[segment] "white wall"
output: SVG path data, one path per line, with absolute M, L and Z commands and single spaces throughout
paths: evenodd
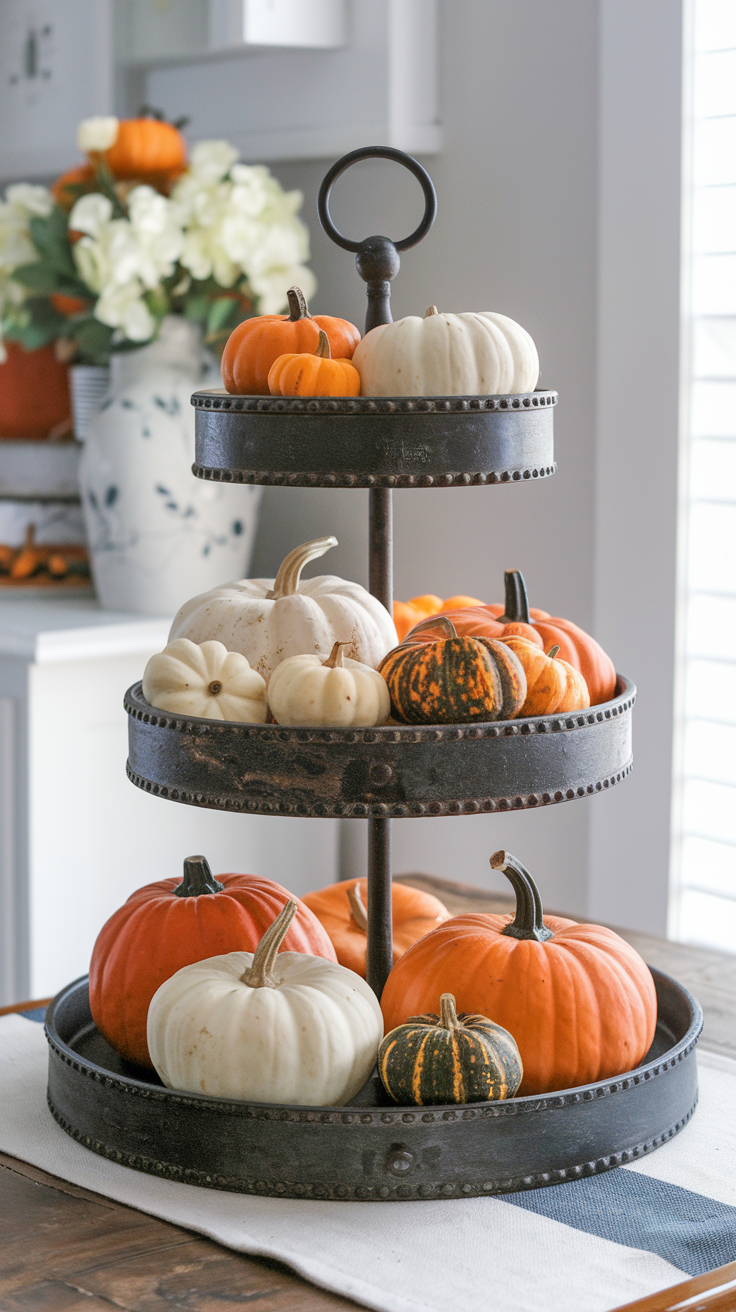
M 495 309 L 515 317 L 533 333 L 542 359 L 542 384 L 559 389 L 561 400 L 556 413 L 558 474 L 540 483 L 496 487 L 395 492 L 395 592 L 400 598 L 426 591 L 461 592 L 501 601 L 504 567 L 524 570 L 533 603 L 591 626 L 594 612 L 593 499 L 595 440 L 597 145 L 597 5 L 590 0 L 515 0 L 453 0 L 445 6 L 442 76 L 444 153 L 424 160 L 438 188 L 438 220 L 425 242 L 403 255 L 392 298 L 394 316 L 422 312 L 430 302 L 448 310 Z M 584 913 L 589 816 L 599 799 L 520 815 L 394 822 L 394 871 L 423 870 L 481 884 L 504 881 L 487 867 L 490 853 L 505 844 L 538 873 L 547 903 Z M 367 493 L 272 489 L 265 492 L 254 570 L 268 573 L 295 540 L 334 530 L 341 543 L 324 567 L 365 579 L 367 566 Z M 333 215 L 344 231 L 359 238 L 376 231 L 399 237 L 412 229 L 420 211 L 419 187 L 395 166 L 378 162 L 357 167 L 335 185 Z M 327 165 L 315 163 L 276 167 L 282 182 L 305 190 L 304 213 L 313 231 L 313 262 L 321 287 L 314 307 L 364 321 L 364 291 L 350 255 L 337 249 L 316 229 L 316 191 Z
M 547 904 L 655 932 L 665 932 L 669 852 L 678 388 L 681 5 L 671 0 L 451 0 L 446 4 L 441 66 L 445 152 L 424 160 L 438 188 L 439 208 L 435 227 L 422 245 L 404 254 L 392 297 L 394 316 L 422 312 L 430 302 L 446 309 L 493 308 L 515 317 L 533 333 L 541 353 L 542 383 L 560 392 L 556 418 L 557 475 L 529 486 L 395 492 L 395 592 L 400 598 L 426 591 L 468 593 L 500 601 L 503 568 L 522 568 L 534 603 L 592 629 L 641 691 L 634 716 L 635 769 L 625 784 L 587 801 L 505 816 L 394 822 L 394 870 L 419 869 L 480 884 L 501 881 L 488 870 L 488 854 L 507 845 L 536 871 Z M 256 552 L 258 572 L 270 572 L 293 541 L 334 530 L 340 541 L 328 568 L 365 580 L 367 505 L 365 493 L 267 489 Z M 333 211 L 339 226 L 353 236 L 408 232 L 419 214 L 419 190 L 393 166 L 365 163 L 342 179 L 335 190 Z M 284 184 L 303 187 L 320 289 L 314 307 L 349 316 L 362 325 L 365 299 L 350 256 L 327 243 L 315 220 L 316 192 L 326 165 L 315 163 L 276 167 Z M 343 869 L 362 859 L 363 824 L 343 840 Z

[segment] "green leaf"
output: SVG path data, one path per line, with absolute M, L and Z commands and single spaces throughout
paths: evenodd
M 215 334 L 226 327 L 237 311 L 238 303 L 234 297 L 221 297 L 211 302 L 207 318 L 207 334 Z
M 184 299 L 184 312 L 186 317 L 190 319 L 203 324 L 206 322 L 210 305 L 210 299 L 207 295 L 194 292 L 187 295 Z
M 61 289 L 61 280 L 57 271 L 48 265 L 40 262 L 17 266 L 13 271 L 13 279 L 31 290 L 48 295 Z
M 108 356 L 113 329 L 91 316 L 75 327 L 75 338 L 81 351 L 88 356 Z
M 47 345 L 56 338 L 58 334 L 55 330 L 42 327 L 31 323 L 18 330 L 15 336 L 15 340 L 19 340 L 27 350 L 36 350 Z
M 33 298 L 25 302 L 29 317 L 29 322 L 39 328 L 47 329 L 53 332 L 54 336 L 60 335 L 66 324 L 66 319 L 54 306 L 51 301 L 45 298 Z

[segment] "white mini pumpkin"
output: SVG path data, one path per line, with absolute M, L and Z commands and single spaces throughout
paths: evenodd
M 144 696 L 151 706 L 176 714 L 229 721 L 263 723 L 267 717 L 266 682 L 262 675 L 252 669 L 246 658 L 237 652 L 230 652 L 219 641 L 208 641 L 198 644 L 181 637 L 169 643 L 164 650 L 149 659 L 144 672 L 142 684 Z
M 187 601 L 175 617 L 168 640 L 184 637 L 199 643 L 212 639 L 220 641 L 231 651 L 240 652 L 260 674 L 267 678 L 280 662 L 294 655 L 325 653 L 337 641 L 348 644 L 347 655 L 374 668 L 398 642 L 393 620 L 387 609 L 362 586 L 335 576 L 319 576 L 301 581 L 302 567 L 337 544 L 337 539 L 331 536 L 312 541 L 295 548 L 281 564 L 276 579 L 254 579 L 228 583 Z
M 162 1081 L 170 1088 L 240 1100 L 303 1105 L 344 1105 L 356 1094 L 371 1073 L 383 1032 L 382 1012 L 373 991 L 359 975 L 335 963 L 299 952 L 278 952 L 297 906 L 290 900 L 262 938 L 255 953 L 236 952 L 203 960 L 180 970 L 160 986 L 148 1007 L 147 1038 L 152 1061 Z
M 389 718 L 391 703 L 387 685 L 382 675 L 365 664 L 343 657 L 344 644 L 336 642 L 327 660 L 323 662 L 319 656 L 307 655 L 291 657 L 279 664 L 269 679 L 267 696 L 270 709 L 277 723 L 287 725 L 340 727 L 367 727 L 382 724 Z
M 451 314 L 440 313 L 431 305 L 423 319 L 413 315 L 372 329 L 358 344 L 352 360 L 361 377 L 361 394 L 367 396 L 396 396 L 497 395 L 532 392 L 536 386 L 539 373 L 539 362 L 535 344 L 526 330 L 507 316 L 491 312 Z

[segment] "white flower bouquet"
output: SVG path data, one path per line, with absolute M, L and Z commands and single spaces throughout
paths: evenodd
M 250 315 L 280 313 L 287 305 L 287 289 L 297 283 L 309 297 L 316 288 L 314 276 L 305 264 L 309 257 L 308 231 L 297 215 L 303 199 L 300 191 L 285 192 L 267 167 L 240 164 L 237 150 L 225 141 L 203 141 L 194 146 L 185 168 L 183 139 L 179 137 L 180 167 L 163 167 L 144 150 L 151 142 L 136 139 L 133 152 L 124 131 L 145 125 L 179 135 L 172 125 L 149 120 L 97 119 L 81 123 L 77 141 L 88 154 L 88 163 L 64 176 L 52 189 L 22 183 L 8 188 L 0 205 L 0 350 L 3 336 L 33 350 L 55 341 L 59 357 L 83 363 L 107 363 L 110 353 L 154 341 L 164 316 L 178 313 L 202 325 L 207 344 L 217 350 L 237 324 Z

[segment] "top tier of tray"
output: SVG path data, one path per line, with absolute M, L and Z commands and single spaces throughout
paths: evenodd
M 219 389 L 196 392 L 191 399 L 196 411 L 196 461 L 192 471 L 200 478 L 230 482 L 295 486 L 374 488 L 420 488 L 480 485 L 536 479 L 554 474 L 553 410 L 558 398 L 554 390 L 507 396 L 300 398 L 230 395 Z

